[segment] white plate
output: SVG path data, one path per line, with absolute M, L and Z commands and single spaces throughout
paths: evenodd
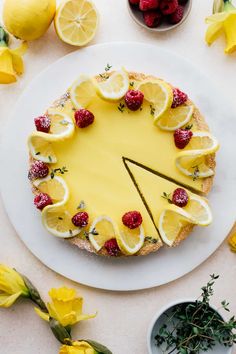
M 155 46 L 128 42 L 103 44 L 82 49 L 65 56 L 41 73 L 26 89 L 15 106 L 15 112 L 10 119 L 2 140 L 1 172 L 0 177 L 2 195 L 8 215 L 20 237 L 35 256 L 53 270 L 77 282 L 98 288 L 113 290 L 135 290 L 147 288 L 163 284 L 178 278 L 189 272 L 200 264 L 216 250 L 223 240 L 233 223 L 235 216 L 235 193 L 236 170 L 234 165 L 236 148 L 235 139 L 236 133 L 231 109 L 222 96 L 201 72 L 182 58 Z M 199 107 L 210 125 L 214 134 L 221 140 L 221 148 L 217 156 L 217 173 L 213 190 L 210 196 L 214 217 L 214 221 L 212 225 L 206 228 L 197 228 L 187 240 L 176 249 L 162 249 L 158 253 L 143 257 L 135 257 L 119 259 L 108 259 L 92 255 L 50 235 L 43 228 L 39 214 L 33 206 L 31 190 L 27 179 L 28 159 L 28 154 L 26 145 L 27 137 L 33 129 L 33 117 L 42 114 L 50 103 L 61 95 L 77 76 L 83 72 L 87 74 L 95 74 L 102 72 L 107 63 L 117 67 L 124 66 L 129 70 L 144 72 L 161 77 L 186 91 Z

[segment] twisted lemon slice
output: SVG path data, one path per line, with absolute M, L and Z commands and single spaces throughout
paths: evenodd
M 92 81 L 89 77 L 85 75 L 81 75 L 73 84 L 70 89 L 70 97 L 73 104 L 75 108 L 79 109 L 80 108 L 86 108 L 95 96 L 96 94 L 95 88 Z
M 192 105 L 188 105 L 184 106 L 185 105 L 174 108 L 171 108 L 164 113 L 161 118 L 155 121 L 158 127 L 159 127 L 163 130 L 169 131 L 173 131 L 183 126 L 189 122 L 191 118 L 194 111 L 194 107 Z

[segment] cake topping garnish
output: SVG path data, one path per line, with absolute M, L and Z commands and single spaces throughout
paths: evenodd
M 34 205 L 35 205 L 37 209 L 42 210 L 47 206 L 53 204 L 51 197 L 48 194 L 44 193 L 39 193 L 39 194 L 35 196 L 34 201 Z
M 108 63 L 105 68 L 104 71 L 105 69 L 105 73 L 103 74 L 99 74 L 99 75 L 103 80 L 107 80 L 109 78 L 109 74 L 108 73 L 112 67 L 113 66 Z
M 188 95 L 183 92 L 177 88 L 173 88 L 173 99 L 172 106 L 170 107 L 175 108 L 179 106 L 186 102 L 188 99 Z
M 46 163 L 45 163 L 41 161 L 37 161 L 37 160 L 33 162 L 30 168 L 28 175 L 29 180 L 33 180 L 35 179 L 42 178 L 46 177 L 49 173 L 49 169 Z
M 130 211 L 126 213 L 125 213 L 122 218 L 122 221 L 124 225 L 131 229 L 134 229 L 138 227 L 142 224 L 142 217 L 140 212 L 136 211 Z
M 138 110 L 141 106 L 143 102 L 144 96 L 142 92 L 138 90 L 128 90 L 125 96 L 125 102 L 127 106 L 130 110 L 134 111 Z
M 174 13 L 176 10 L 178 6 L 178 0 L 161 0 L 160 7 L 161 12 L 165 15 L 169 15 Z
M 42 116 L 40 116 L 35 118 L 34 120 L 37 131 L 40 131 L 45 133 L 49 133 L 51 124 L 51 122 L 50 118 L 46 115 Z
M 188 201 L 189 200 L 188 195 L 185 189 L 181 188 L 177 188 L 173 193 L 172 198 L 172 203 L 178 206 L 179 207 L 185 207 L 187 205 Z
M 78 205 L 77 209 L 85 209 L 86 205 L 84 201 L 85 200 L 81 200 L 79 205 Z
M 72 223 L 77 227 L 84 227 L 88 225 L 89 220 L 89 216 L 87 212 L 79 212 L 73 216 L 72 219 Z
M 60 174 L 62 175 L 66 173 L 67 172 L 68 172 L 67 168 L 64 166 L 61 168 L 56 168 L 51 171 L 50 175 L 52 179 L 54 178 L 56 174 Z
M 193 135 L 192 131 L 188 129 L 184 129 L 178 128 L 180 129 L 175 130 L 174 135 L 174 139 L 176 147 L 180 149 L 184 149 L 187 146 L 191 139 Z
M 119 247 L 117 243 L 117 240 L 114 238 L 111 239 L 105 242 L 104 246 L 110 256 L 115 256 L 115 257 L 119 255 L 120 251 Z
M 94 122 L 94 117 L 93 113 L 88 110 L 84 109 L 80 109 L 76 111 L 74 115 L 76 123 L 76 125 L 80 128 L 84 128 L 90 125 Z

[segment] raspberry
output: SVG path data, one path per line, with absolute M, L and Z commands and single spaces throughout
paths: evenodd
M 131 229 L 134 229 L 138 227 L 142 224 L 142 217 L 140 213 L 141 212 L 135 211 L 131 211 L 126 213 L 125 213 L 122 218 L 122 221 L 124 225 Z
M 165 15 L 169 15 L 175 12 L 178 6 L 178 0 L 162 0 L 160 4 L 160 8 L 161 12 Z
M 74 115 L 76 123 L 76 125 L 80 128 L 84 128 L 88 126 L 94 122 L 94 117 L 93 113 L 88 110 L 84 109 L 80 109 L 76 111 Z
M 141 0 L 129 0 L 130 4 L 134 5 L 138 5 L 140 1 Z
M 36 161 L 38 160 L 34 161 L 30 168 L 28 175 L 28 177 L 31 181 L 32 180 L 39 178 L 43 178 L 45 177 L 49 174 L 49 170 L 48 165 L 41 161 Z
M 88 213 L 84 212 L 79 212 L 73 216 L 72 219 L 72 223 L 77 227 L 83 227 L 87 226 L 89 218 L 89 217 Z
M 157 11 L 155 11 L 149 10 L 151 11 L 144 12 L 143 15 L 144 21 L 147 26 L 152 28 L 157 27 L 161 24 L 163 16 L 162 16 L 161 12 Z
M 173 99 L 172 106 L 170 107 L 175 108 L 180 105 L 184 103 L 188 100 L 188 98 L 187 94 L 186 94 L 177 88 L 173 88 Z
M 125 96 L 125 102 L 127 106 L 130 110 L 134 111 L 138 110 L 141 106 L 143 102 L 144 96 L 142 92 L 137 90 L 128 90 Z
M 188 195 L 186 191 L 182 188 L 177 188 L 174 192 L 172 198 L 172 202 L 179 207 L 185 207 L 187 205 L 188 201 Z
M 51 124 L 51 121 L 49 117 L 45 115 L 44 116 L 40 116 L 34 119 L 35 124 L 37 131 L 39 131 L 47 133 L 49 132 Z
M 176 129 L 174 133 L 174 138 L 175 144 L 177 148 L 181 149 L 185 148 L 190 141 L 191 139 L 193 134 L 192 131 L 191 131 L 187 129 Z
M 113 239 L 111 239 L 105 242 L 104 246 L 110 256 L 118 256 L 118 255 L 120 251 L 119 247 L 117 243 L 117 241 L 114 237 Z
M 184 7 L 180 5 L 179 5 L 174 13 L 173 13 L 168 17 L 168 21 L 172 24 L 176 24 L 180 22 L 182 19 L 184 15 Z
M 41 193 L 36 196 L 35 195 L 34 201 L 34 205 L 38 208 L 36 209 L 42 210 L 48 205 L 49 205 L 53 204 L 52 200 L 48 194 L 44 193 Z
M 139 7 L 141 11 L 145 11 L 153 9 L 157 9 L 159 5 L 159 0 L 140 0 Z

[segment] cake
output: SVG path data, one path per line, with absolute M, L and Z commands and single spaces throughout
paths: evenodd
M 178 245 L 190 234 L 194 226 L 208 226 L 212 221 L 212 215 L 206 196 L 211 191 L 215 169 L 215 153 L 219 146 L 217 141 L 211 134 L 204 118 L 199 110 L 186 94 L 163 80 L 140 73 L 128 72 L 124 69 L 113 71 L 107 66 L 105 72 L 94 77 L 81 75 L 63 95 L 41 116 L 35 119 L 36 130 L 29 136 L 28 143 L 30 158 L 29 178 L 35 195 L 34 203 L 42 214 L 42 221 L 47 230 L 54 236 L 66 239 L 72 244 L 82 249 L 102 255 L 118 256 L 145 255 L 158 250 L 164 245 L 171 247 Z

